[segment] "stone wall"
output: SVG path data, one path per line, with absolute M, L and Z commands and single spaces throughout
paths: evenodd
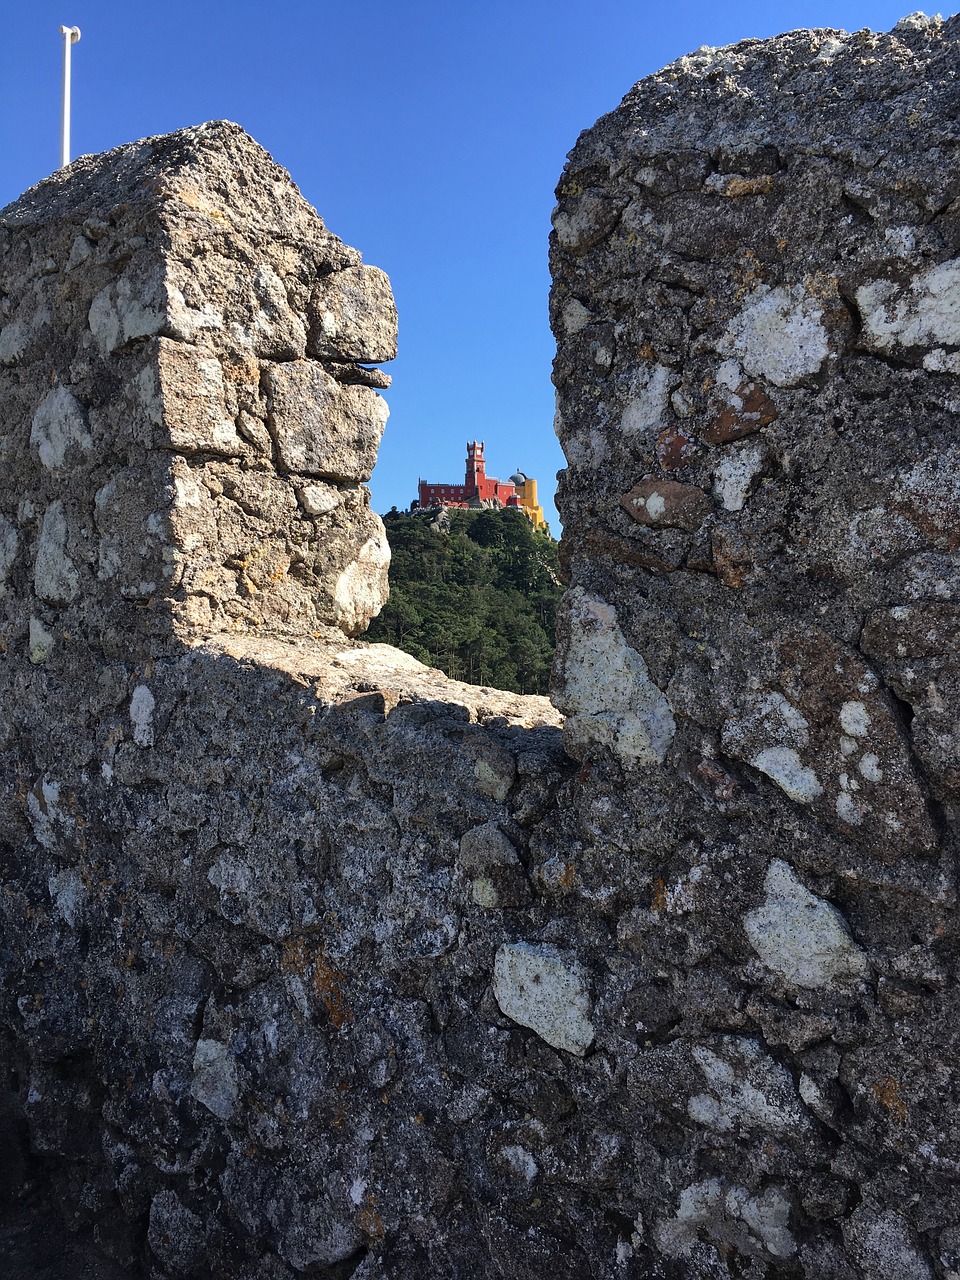
M 730 1254 L 756 1259 L 743 1274 L 884 1277 L 958 1274 L 960 1133 L 955 1118 L 958 800 L 960 461 L 956 429 L 960 335 L 960 184 L 956 82 L 960 24 L 916 15 L 887 35 L 815 31 L 693 53 L 642 83 L 577 143 L 559 185 L 552 249 L 558 428 L 569 463 L 560 497 L 569 578 L 556 690 L 570 753 L 623 771 L 610 796 L 639 791 L 645 822 L 625 836 L 638 880 L 637 907 L 619 925 L 641 953 L 647 980 L 634 995 L 638 1053 L 628 1069 L 636 1097 L 661 1108 L 646 1135 L 657 1174 L 642 1194 L 645 1246 L 689 1276 L 740 1274 Z
M 546 701 L 455 684 L 393 650 L 348 639 L 377 604 L 383 557 L 362 488 L 383 419 L 365 366 L 393 352 L 387 282 L 326 233 L 278 168 L 233 126 L 206 126 L 75 164 L 2 213 L 7 467 L 0 496 L 7 618 L 0 672 L 2 999 L 4 1187 L 26 1172 L 130 1277 L 333 1278 L 772 1280 L 948 1280 L 960 1273 L 955 889 L 957 494 L 954 143 L 958 24 L 911 19 L 889 36 L 811 32 L 692 55 L 643 83 L 578 143 L 561 181 L 552 250 L 566 562 L 571 575 L 557 673 L 559 716 Z
M 41 183 L 2 213 L 0 376 L 5 409 L 0 564 L 7 591 L 6 644 L 19 650 L 29 620 L 33 653 L 39 657 L 68 633 L 129 646 L 131 634 L 193 639 L 219 629 L 312 633 L 329 625 L 357 634 L 385 600 L 388 548 L 366 491 L 388 410 L 376 389 L 390 384 L 387 375 L 365 366 L 396 355 L 396 315 L 388 280 L 330 233 L 280 168 L 236 126 L 220 122 L 86 157 Z M 18 609 L 30 591 L 34 604 L 28 621 Z

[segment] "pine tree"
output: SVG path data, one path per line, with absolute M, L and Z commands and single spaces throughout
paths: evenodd
M 556 609 L 561 592 L 556 543 L 547 533 L 535 531 L 525 515 L 515 510 L 450 510 L 449 533 L 437 531 L 429 513 L 402 513 L 393 509 L 383 518 L 392 552 L 389 602 L 368 630 L 367 640 L 392 644 L 456 679 L 522 693 L 547 693 L 553 653 Z

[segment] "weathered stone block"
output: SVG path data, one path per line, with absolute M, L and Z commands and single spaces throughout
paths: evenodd
M 289 473 L 319 477 L 342 483 L 357 482 L 369 479 L 376 461 L 377 452 L 387 417 L 386 404 L 378 393 L 364 386 L 341 385 L 312 360 L 275 365 L 266 376 L 268 427 L 276 443 L 279 462 Z
M 325 276 L 316 284 L 308 309 L 310 333 L 308 346 L 311 354 L 345 360 L 376 363 L 395 359 L 397 352 L 397 312 L 387 276 L 376 267 L 357 266 Z
M 300 627 L 307 636 L 330 625 L 356 635 L 385 600 L 387 547 L 362 482 L 370 477 L 387 413 L 384 401 L 369 386 L 343 384 L 373 375 L 350 361 L 390 358 L 393 305 L 387 278 L 330 235 L 281 169 L 237 127 L 220 122 L 76 161 L 3 211 L 2 269 L 6 319 L 0 336 L 9 427 L 7 447 L 22 458 L 0 501 L 22 554 L 26 530 L 41 511 L 34 576 L 37 598 L 64 616 L 36 620 L 56 642 L 58 626 L 71 634 L 118 636 L 130 624 L 129 600 L 149 608 L 134 628 L 154 638 L 203 634 L 221 627 L 263 629 Z M 305 360 L 311 299 L 322 284 L 331 298 L 340 345 L 317 360 Z M 299 505 L 295 494 L 313 477 L 335 481 L 341 497 L 322 513 Z M 93 508 L 97 537 L 92 544 L 84 507 Z M 90 574 L 113 589 L 94 594 Z

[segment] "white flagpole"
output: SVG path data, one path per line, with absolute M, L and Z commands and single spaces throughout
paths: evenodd
M 63 66 L 61 112 L 60 153 L 60 168 L 70 164 L 70 140 L 71 46 L 80 40 L 81 33 L 78 27 L 69 27 L 61 25 L 60 32 L 63 37 Z

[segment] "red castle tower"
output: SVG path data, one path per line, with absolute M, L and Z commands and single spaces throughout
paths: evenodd
M 484 441 L 467 442 L 467 451 L 464 484 L 449 484 L 418 481 L 418 499 L 414 504 L 415 509 L 446 507 L 509 507 L 521 509 L 538 528 L 545 527 L 542 508 L 537 504 L 537 482 L 518 471 L 508 482 L 487 476 L 484 454 Z
M 486 475 L 486 467 L 484 453 L 484 441 L 467 442 L 467 453 L 464 483 L 460 485 L 426 482 L 421 479 L 418 484 L 418 506 L 422 508 L 434 506 L 459 507 L 487 505 L 496 506 L 517 505 L 509 500 L 516 496 L 516 486 L 510 482 L 502 482 Z

